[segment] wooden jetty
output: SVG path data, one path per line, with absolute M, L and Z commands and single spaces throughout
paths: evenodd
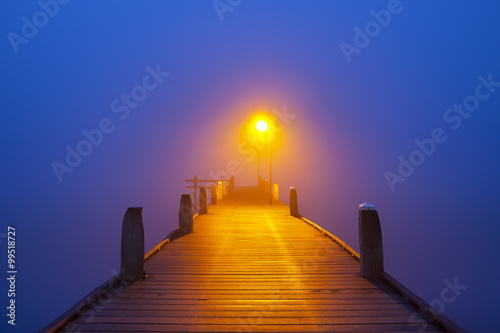
M 206 214 L 195 215 L 193 220 L 190 195 L 184 195 L 181 202 L 179 227 L 144 256 L 141 208 L 130 208 L 125 215 L 122 242 L 122 273 L 103 284 L 41 332 L 447 332 L 464 332 L 461 328 L 431 307 L 383 271 L 382 241 L 377 212 L 372 205 L 360 206 L 360 255 L 332 234 L 298 214 L 296 189 L 291 189 L 291 208 L 276 199 L 269 206 L 269 193 L 264 191 L 261 187 L 230 187 L 222 200 L 211 201 Z M 206 191 L 199 196 L 203 206 L 206 202 Z

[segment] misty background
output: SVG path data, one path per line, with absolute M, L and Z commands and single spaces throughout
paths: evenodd
M 377 206 L 382 225 L 386 271 L 426 301 L 440 300 L 447 279 L 468 287 L 443 309 L 443 313 L 470 332 L 495 332 L 499 310 L 498 264 L 500 227 L 496 205 L 499 197 L 500 87 L 481 88 L 481 93 L 490 93 L 460 124 L 443 119 L 446 111 L 476 92 L 479 76 L 500 83 L 500 3 L 487 1 L 369 1 L 193 1 L 72 1 L 67 4 L 46 0 L 1 3 L 0 17 L 2 38 L 0 61 L 2 113 L 0 146 L 2 150 L 1 177 L 3 219 L 0 232 L 1 266 L 6 277 L 7 225 L 16 227 L 17 262 L 16 327 L 7 324 L 5 314 L 1 313 L 1 332 L 37 332 L 119 270 L 122 218 L 128 206 L 142 206 L 147 251 L 177 226 L 179 200 L 192 176 L 205 179 L 228 170 L 228 162 L 239 165 L 235 186 L 257 184 L 257 162 L 248 149 L 241 149 L 243 124 L 256 112 L 262 110 L 282 115 L 282 145 L 273 152 L 273 181 L 279 183 L 282 201 L 288 203 L 288 187 L 297 187 L 300 213 L 331 232 L 358 250 L 358 205 L 367 201 Z M 437 127 L 448 138 L 425 156 L 403 182 L 397 182 L 392 191 L 384 175 L 388 171 L 398 176 L 399 156 L 408 160 L 420 141 L 430 138 Z M 80 144 L 85 156 L 66 161 L 68 149 L 76 151 L 84 136 L 97 128 L 109 132 L 94 136 L 97 145 Z M 6 312 L 8 287 L 5 277 L 0 285 L 0 305 Z M 394 12 L 384 24 L 369 24 L 382 10 Z M 347 56 L 341 49 L 342 42 L 358 49 Z M 262 156 L 260 173 L 267 175 L 267 158 Z M 357 27 L 370 39 L 358 37 L 356 48 Z M 139 101 L 127 100 L 122 95 L 135 95 Z M 29 30 L 26 21 L 40 25 Z

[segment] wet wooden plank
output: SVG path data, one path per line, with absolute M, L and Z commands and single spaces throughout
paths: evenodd
M 364 325 L 270 325 L 248 324 L 244 322 L 240 323 L 223 325 L 218 324 L 208 325 L 180 324 L 181 325 L 149 324 L 128 324 L 124 325 L 110 324 L 82 324 L 78 327 L 82 333 L 89 332 L 362 332 L 366 333 L 375 332 L 422 332 L 431 333 L 442 332 L 442 330 L 420 324 L 413 325 L 403 324 L 390 324 L 382 325 L 378 324 Z

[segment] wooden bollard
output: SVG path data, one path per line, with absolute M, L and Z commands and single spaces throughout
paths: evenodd
M 222 182 L 220 181 L 218 182 L 217 193 L 217 199 L 220 200 L 222 199 Z
M 121 274 L 128 280 L 134 281 L 141 278 L 144 274 L 144 261 L 145 255 L 144 234 L 142 216 L 142 207 L 129 207 L 124 215 L 122 227 L 121 252 Z
M 187 194 L 182 194 L 181 198 L 179 210 L 179 232 L 184 235 L 193 232 L 193 209 L 192 204 L 191 195 Z
M 384 265 L 383 246 L 381 229 L 379 217 L 374 205 L 367 203 L 359 205 L 359 231 L 360 263 L 360 274 L 366 278 L 379 278 L 384 271 Z
M 274 196 L 274 200 L 279 200 L 279 192 L 278 185 L 276 182 L 274 185 L 274 191 L 273 189 Z
M 290 187 L 289 193 L 290 205 L 290 215 L 299 218 L 300 216 L 298 210 L 297 193 L 295 187 Z
M 203 188 L 200 188 L 199 202 L 200 208 L 200 214 L 207 214 L 207 206 L 208 202 L 207 197 L 207 191 L 205 187 L 201 187 Z
M 217 203 L 217 191 L 216 186 L 217 185 L 213 184 L 211 186 L 211 205 L 216 205 Z
M 226 181 L 223 181 L 222 184 L 222 192 L 223 196 L 227 196 L 227 188 Z
M 232 190 L 234 187 L 234 176 L 231 176 L 229 186 Z

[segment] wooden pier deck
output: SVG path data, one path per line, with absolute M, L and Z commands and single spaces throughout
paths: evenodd
M 360 276 L 360 263 L 336 243 L 302 220 L 291 216 L 289 207 L 277 200 L 270 207 L 267 197 L 258 188 L 243 187 L 233 189 L 219 204 L 209 207 L 208 214 L 197 216 L 194 222 L 194 232 L 176 239 L 148 258 L 144 267 L 147 277 L 132 284 L 116 295 L 102 303 L 93 311 L 83 311 L 61 332 L 303 332 L 422 332 L 443 332 L 441 328 L 429 322 L 423 317 L 389 285 L 382 281 L 370 281 Z

